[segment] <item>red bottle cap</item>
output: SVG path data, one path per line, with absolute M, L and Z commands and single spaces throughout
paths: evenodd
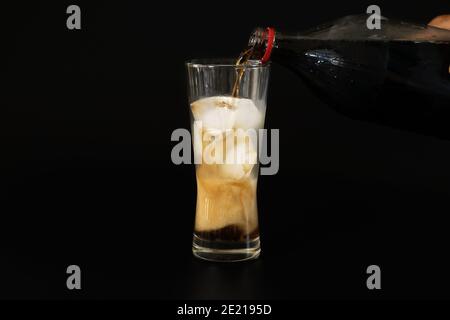
M 273 47 L 274 42 L 275 38 L 275 32 L 274 28 L 268 27 L 266 30 L 266 34 L 267 46 L 264 54 L 261 60 L 262 63 L 266 63 L 270 58 Z

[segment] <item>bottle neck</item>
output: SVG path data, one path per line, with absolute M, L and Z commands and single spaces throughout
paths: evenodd
M 256 59 L 262 61 L 260 62 L 265 63 L 269 61 L 271 56 L 272 50 L 274 48 L 276 35 L 275 29 L 269 27 L 265 29 L 263 28 L 256 28 L 250 37 L 248 44 L 249 47 L 253 48 L 253 52 L 252 59 Z

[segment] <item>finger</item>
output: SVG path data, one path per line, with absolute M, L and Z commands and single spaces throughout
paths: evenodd
M 450 31 L 450 15 L 440 15 L 431 20 L 429 23 L 430 26 L 436 27 L 444 29 L 449 29 Z

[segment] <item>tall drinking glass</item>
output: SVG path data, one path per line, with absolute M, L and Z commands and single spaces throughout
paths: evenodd
M 187 63 L 189 90 L 189 102 L 191 114 L 191 127 L 197 183 L 197 199 L 193 245 L 193 252 L 196 257 L 215 261 L 239 261 L 257 258 L 260 253 L 260 243 L 258 223 L 257 197 L 258 159 L 258 145 L 259 129 L 263 129 L 266 107 L 266 99 L 270 68 L 268 64 L 236 66 L 234 60 L 194 60 Z

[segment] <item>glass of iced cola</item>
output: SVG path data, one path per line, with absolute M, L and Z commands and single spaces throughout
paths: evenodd
M 257 258 L 260 253 L 260 243 L 258 223 L 257 196 L 258 160 L 258 145 L 264 124 L 266 105 L 266 98 L 270 68 L 269 64 L 264 64 L 248 61 L 244 64 L 238 64 L 232 60 L 194 60 L 187 63 L 189 101 L 194 160 L 196 166 L 197 198 L 193 244 L 193 255 L 202 259 L 216 261 L 239 261 Z

